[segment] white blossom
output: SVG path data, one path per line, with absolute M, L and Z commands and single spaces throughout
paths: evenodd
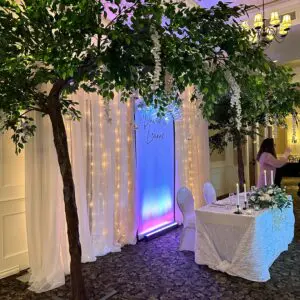
M 231 107 L 236 109 L 236 119 L 237 129 L 240 130 L 242 126 L 241 121 L 241 114 L 242 112 L 240 98 L 241 91 L 239 86 L 235 79 L 229 71 L 226 71 L 225 73 L 225 77 L 231 89 L 231 97 L 230 101 Z
M 104 100 L 104 104 L 105 118 L 108 123 L 111 123 L 112 120 L 111 115 L 110 103 L 109 100 Z
M 7 116 L 2 109 L 1 111 L 0 109 L 0 132 L 4 130 L 4 127 L 7 120 Z
M 162 70 L 161 65 L 161 46 L 158 33 L 156 30 L 152 30 L 155 32 L 151 35 L 151 38 L 153 42 L 153 47 L 151 51 L 154 57 L 155 63 L 154 73 L 153 75 L 151 89 L 154 91 L 156 91 L 159 87 L 161 71 Z

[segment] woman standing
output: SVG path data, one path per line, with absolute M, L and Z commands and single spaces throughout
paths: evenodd
M 291 149 L 287 148 L 282 159 L 277 159 L 275 148 L 274 139 L 272 138 L 266 138 L 262 143 L 259 151 L 257 155 L 257 161 L 259 162 L 260 166 L 260 172 L 258 180 L 257 185 L 258 188 L 263 187 L 265 184 L 265 175 L 264 171 L 266 171 L 267 182 L 267 186 L 271 184 L 271 171 L 273 171 L 274 180 L 276 172 L 276 168 L 279 168 L 285 165 L 288 161 L 288 156 L 290 155 Z

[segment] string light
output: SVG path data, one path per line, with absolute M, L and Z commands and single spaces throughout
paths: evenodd
M 100 168 L 99 176 L 100 186 L 101 191 L 103 191 L 99 196 L 100 205 L 101 209 L 101 214 L 100 219 L 103 220 L 102 224 L 102 238 L 103 240 L 102 245 L 106 245 L 107 241 L 106 240 L 108 233 L 107 228 L 106 230 L 107 225 L 105 221 L 106 212 L 107 208 L 107 195 L 103 194 L 105 190 L 105 184 L 107 180 L 105 176 L 108 163 L 108 156 L 105 147 L 105 138 L 104 134 L 105 130 L 104 124 L 111 122 L 110 115 L 109 117 L 110 110 L 108 102 L 103 105 L 103 100 L 99 95 L 99 100 L 98 104 L 99 110 L 99 136 L 100 140 L 99 144 L 101 161 Z
M 94 196 L 93 198 L 94 192 L 94 151 L 93 147 L 94 143 L 94 137 L 93 132 L 94 126 L 93 122 L 94 120 L 92 112 L 92 98 L 91 100 L 90 97 L 85 101 L 86 105 L 86 113 L 87 133 L 87 137 L 88 141 L 87 148 L 87 154 L 89 166 L 88 175 L 88 183 L 87 188 L 89 192 L 88 195 L 88 200 L 90 212 L 90 227 L 92 235 L 96 235 L 96 226 L 95 221 L 96 223 L 95 217 L 94 204 Z
M 132 104 L 136 101 L 134 99 L 130 99 L 127 103 L 127 138 L 127 154 L 128 152 L 127 159 L 127 188 L 128 208 L 127 215 L 134 216 L 134 204 L 133 189 L 134 191 L 133 179 L 134 165 L 135 167 L 134 160 L 134 136 L 135 138 L 134 130 L 132 130 L 132 125 L 134 122 L 134 104 Z M 135 221 L 134 223 L 135 218 L 133 217 L 132 219 L 132 223 L 127 223 L 129 227 L 129 231 L 127 226 L 127 232 L 133 232 L 136 230 L 135 225 Z M 123 235 L 125 240 L 126 236 L 126 231 Z
M 192 157 L 192 147 L 193 147 L 190 136 L 192 131 L 191 116 L 191 104 L 189 101 L 188 112 L 188 140 L 190 141 L 188 144 L 188 159 L 189 165 L 188 163 L 189 173 L 188 177 L 189 175 L 188 181 L 189 179 L 189 185 L 192 192 L 193 194 L 194 186 L 193 170 Z M 187 92 L 188 100 L 190 99 L 190 92 L 188 88 Z
M 115 109 L 116 113 L 116 126 L 114 131 L 115 135 L 115 191 L 114 195 L 115 201 L 115 212 L 114 210 L 115 228 L 116 238 L 117 244 L 120 240 L 121 235 L 120 224 L 120 168 L 121 170 L 120 163 L 120 140 L 121 142 L 120 135 L 120 115 L 119 101 L 116 101 Z

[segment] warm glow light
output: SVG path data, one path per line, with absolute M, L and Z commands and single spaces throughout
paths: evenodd
M 283 18 L 283 20 L 281 24 L 281 27 L 286 28 L 284 29 L 289 30 L 292 25 L 291 16 L 287 14 L 288 15 L 284 15 Z
M 258 39 L 257 35 L 253 33 L 252 32 L 249 38 L 250 42 L 254 44 L 257 43 Z
M 279 34 L 282 36 L 286 36 L 288 33 L 288 31 L 286 27 L 285 28 L 282 24 L 280 25 Z
M 274 34 L 273 36 L 272 31 L 273 30 L 269 29 L 267 31 L 267 36 L 266 36 L 268 40 L 268 41 L 272 41 L 274 38 Z
M 241 24 L 241 26 L 243 29 L 248 31 L 249 29 L 250 31 L 250 27 L 247 21 L 243 21 Z
M 273 12 L 271 13 L 270 24 L 273 25 L 275 27 L 279 26 L 280 24 L 280 20 L 279 13 L 277 12 Z
M 254 27 L 257 29 L 259 29 L 263 27 L 263 18 L 262 14 L 256 14 L 254 20 Z

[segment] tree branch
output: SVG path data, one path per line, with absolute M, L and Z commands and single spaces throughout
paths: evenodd
M 121 10 L 118 15 L 109 22 L 105 27 L 106 28 L 108 28 L 110 26 L 116 21 L 125 13 L 132 9 L 133 7 L 137 5 L 140 0 L 136 0 L 133 5 L 124 9 L 123 11 Z

